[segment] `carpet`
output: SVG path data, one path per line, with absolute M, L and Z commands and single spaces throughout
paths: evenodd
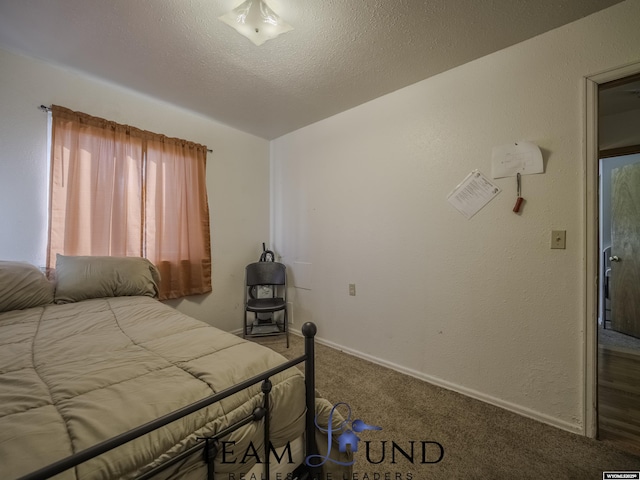
M 358 451 L 354 453 L 355 462 L 353 480 L 503 479 L 603 479 L 603 471 L 640 470 L 640 458 L 616 449 L 606 441 L 597 441 L 556 428 L 375 364 L 326 346 L 316 343 L 316 390 L 332 403 L 344 402 L 351 407 L 351 428 L 355 419 L 362 420 L 366 425 L 378 426 L 383 429 L 358 431 Z M 293 334 L 289 350 L 282 338 L 265 337 L 254 340 L 275 350 L 290 359 L 303 354 L 304 339 Z M 345 405 L 337 409 L 345 416 Z

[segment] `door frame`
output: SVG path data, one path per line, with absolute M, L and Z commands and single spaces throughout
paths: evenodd
M 585 135 L 585 195 L 584 200 L 585 250 L 585 301 L 584 308 L 585 328 L 583 360 L 585 367 L 584 417 L 585 435 L 592 438 L 596 438 L 598 429 L 597 398 L 598 345 L 597 338 L 599 258 L 599 196 L 598 173 L 599 152 L 598 137 L 598 86 L 602 84 L 640 73 L 640 63 L 634 63 L 583 78 L 585 97 L 584 131 Z

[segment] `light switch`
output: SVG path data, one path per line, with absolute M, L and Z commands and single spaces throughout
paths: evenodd
M 551 249 L 566 249 L 566 230 L 553 230 L 551 233 Z
M 353 284 L 349 284 L 349 295 L 351 296 L 355 296 L 356 294 L 356 289 L 355 284 L 351 283 Z

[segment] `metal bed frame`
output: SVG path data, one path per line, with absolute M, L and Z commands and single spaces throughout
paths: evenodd
M 306 415 L 305 420 L 305 457 L 317 453 L 315 438 L 315 349 L 314 338 L 317 331 L 315 324 L 308 322 L 301 327 L 304 337 L 304 354 L 298 357 L 235 385 L 140 426 L 104 441 L 60 460 L 20 478 L 19 480 L 44 480 L 91 459 L 197 411 L 220 401 L 262 381 L 263 405 L 253 410 L 252 414 L 209 437 L 199 439 L 195 445 L 137 478 L 137 480 L 150 479 L 155 475 L 195 453 L 199 450 L 203 450 L 203 459 L 207 465 L 207 480 L 214 480 L 214 460 L 217 453 L 220 439 L 252 421 L 264 420 L 264 478 L 268 480 L 270 475 L 269 456 L 270 451 L 269 432 L 270 427 L 269 416 L 269 395 L 271 388 L 270 377 L 304 362 Z M 294 472 L 294 476 L 286 476 L 291 480 L 302 480 L 316 478 L 320 469 L 303 463 Z

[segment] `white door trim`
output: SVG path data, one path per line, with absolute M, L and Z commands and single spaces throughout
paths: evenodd
M 585 409 L 584 414 L 585 436 L 596 438 L 598 421 L 597 412 L 597 349 L 598 284 L 598 264 L 600 256 L 598 241 L 599 217 L 599 209 L 598 164 L 599 160 L 598 135 L 598 86 L 607 82 L 620 79 L 640 72 L 640 63 L 635 63 L 618 68 L 592 75 L 584 78 L 585 98 L 585 122 L 584 126 L 585 136 L 585 222 L 585 267 L 586 276 L 584 284 L 586 289 L 585 296 L 585 345 L 584 354 L 585 376 Z

